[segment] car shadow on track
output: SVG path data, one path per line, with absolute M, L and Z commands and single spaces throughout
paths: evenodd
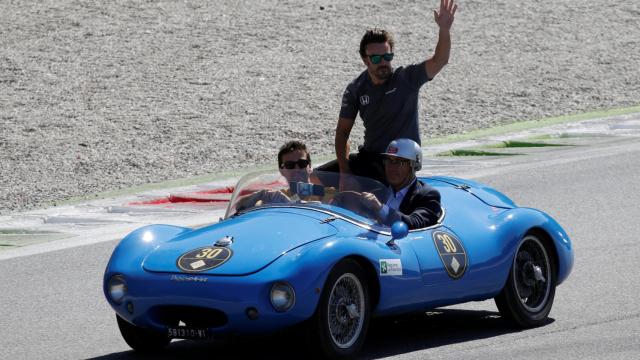
M 437 309 L 428 312 L 395 317 L 374 319 L 370 325 L 367 339 L 358 357 L 362 359 L 375 359 L 475 340 L 489 338 L 520 331 L 509 326 L 502 320 L 497 312 L 454 309 Z M 274 335 L 255 338 L 234 339 L 222 341 L 174 341 L 160 353 L 148 355 L 137 354 L 133 351 L 122 352 L 91 358 L 93 360 L 156 359 L 200 359 L 205 358 L 228 359 L 247 358 L 276 359 L 298 359 L 303 355 L 310 358 L 310 351 L 299 332 L 289 331 Z M 553 323 L 554 319 L 549 319 L 547 324 Z
M 424 313 L 404 316 L 400 317 L 379 319 L 369 330 L 366 342 L 360 357 L 366 359 L 372 359 L 392 356 L 417 351 L 430 349 L 448 345 L 489 338 L 522 331 L 507 324 L 500 316 L 498 312 L 455 309 L 437 309 Z M 546 325 L 551 324 L 555 320 L 548 318 Z

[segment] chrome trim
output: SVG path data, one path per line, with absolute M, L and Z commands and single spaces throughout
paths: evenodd
M 365 229 L 382 235 L 391 236 L 391 232 L 375 228 L 365 223 L 341 214 L 336 212 L 321 208 L 310 206 L 299 206 L 288 204 L 273 204 L 269 205 L 265 205 L 245 210 L 239 214 L 237 213 L 233 216 L 244 214 L 262 209 L 271 208 L 290 208 L 311 210 L 330 215 Z M 409 233 L 432 229 L 441 226 L 445 215 L 445 209 L 441 207 L 442 213 L 436 224 L 428 227 L 409 230 Z
M 219 239 L 215 242 L 214 246 L 218 246 L 223 247 L 231 245 L 234 241 L 234 239 L 232 236 L 228 236 L 228 235 Z

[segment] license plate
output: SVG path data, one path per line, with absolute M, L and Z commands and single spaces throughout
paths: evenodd
M 167 334 L 169 338 L 189 339 L 202 340 L 210 338 L 208 332 L 206 329 L 185 327 L 177 327 L 175 328 L 168 328 Z

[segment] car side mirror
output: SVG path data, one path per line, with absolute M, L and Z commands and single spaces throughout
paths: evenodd
M 401 239 L 407 236 L 409 232 L 408 227 L 403 221 L 397 221 L 392 224 L 391 229 L 391 233 L 392 239 L 387 242 L 387 245 L 391 246 L 394 245 L 394 241 L 397 239 Z

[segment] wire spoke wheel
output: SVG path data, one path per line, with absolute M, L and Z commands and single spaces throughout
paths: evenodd
M 307 328 L 307 338 L 312 346 L 316 346 L 325 358 L 342 359 L 353 358 L 361 348 L 365 340 L 369 322 L 370 312 L 370 300 L 369 285 L 367 274 L 363 266 L 353 259 L 347 258 L 337 263 L 333 268 L 326 279 L 316 311 Z
M 328 313 L 328 326 L 333 342 L 340 348 L 348 348 L 353 345 L 358 338 L 362 329 L 364 320 L 362 314 L 365 304 L 363 287 L 358 278 L 354 274 L 348 273 L 342 275 L 335 283 L 330 294 L 327 311 Z

